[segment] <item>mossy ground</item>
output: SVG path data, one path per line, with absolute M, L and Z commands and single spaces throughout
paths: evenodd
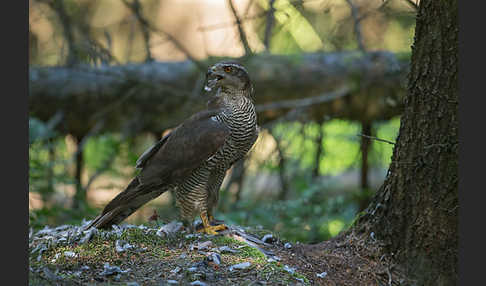
M 198 280 L 208 285 L 407 285 L 402 271 L 388 254 L 384 253 L 381 244 L 368 233 L 364 232 L 357 233 L 353 230 L 348 230 L 329 240 L 316 244 L 294 244 L 289 248 L 284 246 L 286 242 L 273 235 L 275 239 L 272 243 L 264 246 L 265 251 L 269 251 L 278 257 L 277 261 L 272 261 L 258 249 L 251 246 L 235 233 L 214 236 L 200 235 L 189 235 L 185 232 L 180 232 L 168 237 L 157 236 L 153 228 L 149 231 L 136 228 L 127 228 L 120 236 L 114 235 L 104 239 L 98 234 L 85 244 L 74 243 L 50 247 L 40 255 L 32 250 L 36 248 L 36 239 L 31 239 L 29 249 L 29 285 L 168 285 L 173 282 L 177 285 L 188 285 Z M 105 262 L 127 272 L 107 276 L 102 274 Z M 133 248 L 120 252 L 116 251 L 116 240 L 122 240 L 131 244 Z M 258 238 L 270 232 L 263 230 L 246 228 L 244 232 Z M 251 265 L 244 269 L 230 271 L 230 266 L 248 261 Z M 217 264 L 211 258 L 213 253 L 219 253 L 221 262 Z M 226 246 L 234 251 L 222 251 L 221 246 Z
M 51 247 L 43 253 L 39 261 L 37 253 L 30 255 L 30 273 L 29 277 L 30 285 L 60 284 L 65 285 L 126 285 L 131 282 L 136 282 L 140 285 L 166 285 L 168 280 L 175 280 L 180 285 L 187 285 L 194 281 L 198 280 L 210 285 L 248 285 L 256 283 L 271 285 L 310 285 L 307 277 L 296 270 L 292 273 L 286 270 L 280 261 L 267 262 L 267 257 L 257 249 L 243 242 L 230 237 L 220 235 L 214 236 L 186 237 L 186 233 L 179 233 L 169 237 L 161 237 L 152 232 L 147 233 L 140 229 L 134 228 L 125 230 L 121 236 L 104 239 L 98 236 L 86 243 Z M 129 272 L 108 276 L 100 275 L 107 261 L 111 266 L 115 265 Z M 208 259 L 208 253 L 217 252 L 223 245 L 237 251 L 236 253 L 220 251 L 221 263 L 218 265 Z M 131 244 L 135 248 L 117 253 L 115 244 L 118 238 Z M 249 261 L 250 266 L 243 270 L 236 270 L 230 271 L 229 266 Z M 208 241 L 212 241 L 207 249 L 197 250 L 192 246 Z M 49 278 L 44 269 L 46 267 L 55 275 L 55 279 Z M 64 252 L 75 252 L 75 257 L 67 257 Z M 254 233 L 263 234 L 269 232 L 254 231 Z

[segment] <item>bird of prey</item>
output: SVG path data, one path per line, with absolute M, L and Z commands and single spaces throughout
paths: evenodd
M 175 195 L 176 203 L 180 210 L 181 218 L 192 227 L 194 216 L 199 215 L 202 221 L 203 227 L 200 231 L 210 234 L 215 234 L 219 231 L 228 228 L 223 224 L 216 224 L 213 213 L 219 199 L 219 189 L 228 169 L 248 152 L 258 137 L 259 129 L 252 97 L 253 89 L 248 73 L 242 65 L 232 62 L 220 62 L 210 67 L 207 72 L 205 90 L 210 92 L 210 99 L 207 104 L 207 109 L 195 114 L 181 124 L 142 154 L 134 167 L 141 169 L 140 173 L 129 183 L 125 190 L 118 194 L 87 227 L 110 228 L 112 224 L 118 224 L 146 203 L 167 191 L 171 191 Z

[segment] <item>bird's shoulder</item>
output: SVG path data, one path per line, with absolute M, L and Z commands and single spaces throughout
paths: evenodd
M 196 113 L 181 124 L 145 152 L 139 159 L 137 165 L 143 169 L 139 176 L 144 181 L 150 181 L 151 178 L 158 178 L 177 177 L 183 175 L 197 167 L 215 153 L 222 147 L 230 132 L 229 128 L 222 122 L 217 120 L 217 116 L 222 110 L 216 109 L 212 109 Z

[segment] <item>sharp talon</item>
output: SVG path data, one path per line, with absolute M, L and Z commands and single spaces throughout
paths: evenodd
M 203 232 L 207 234 L 210 234 L 215 235 L 219 234 L 218 231 L 225 230 L 229 228 L 226 225 L 222 224 L 218 225 L 205 227 L 197 231 L 199 232 Z

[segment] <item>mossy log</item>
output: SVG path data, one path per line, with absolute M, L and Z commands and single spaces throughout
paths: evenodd
M 99 131 L 126 132 L 133 134 L 144 132 L 159 132 L 176 125 L 193 113 L 204 108 L 207 98 L 202 89 L 205 71 L 199 68 L 223 59 L 215 58 L 196 64 L 190 61 L 174 62 L 159 62 L 93 67 L 85 66 L 69 67 L 30 67 L 29 72 L 29 115 L 47 121 L 59 111 L 63 111 L 64 117 L 57 127 L 58 132 L 83 137 L 98 124 Z M 247 67 L 255 87 L 255 101 L 258 111 L 259 125 L 274 120 L 297 107 L 298 111 L 292 120 L 320 120 L 324 117 L 364 121 L 385 120 L 400 114 L 401 101 L 405 92 L 404 84 L 408 68 L 408 59 L 400 59 L 397 55 L 387 52 L 341 52 L 337 53 L 319 53 L 295 55 L 276 55 L 260 54 L 247 58 L 237 59 Z M 334 100 L 324 100 L 327 94 L 336 96 Z

